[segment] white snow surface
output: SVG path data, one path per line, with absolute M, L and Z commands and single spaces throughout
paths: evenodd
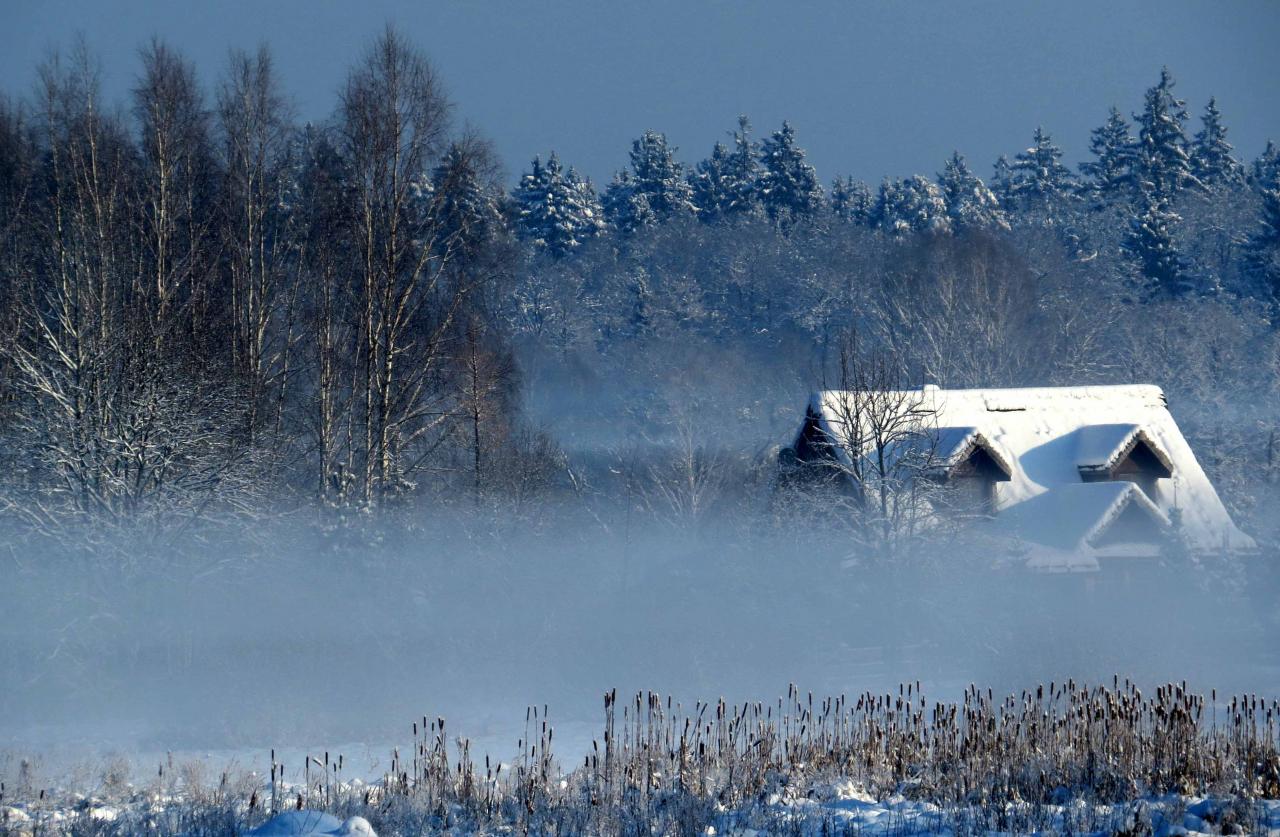
M 910 783 L 889 796 L 878 796 L 853 779 L 839 778 L 789 783 L 756 800 L 737 806 L 718 805 L 703 835 L 754 837 L 781 834 L 821 837 L 834 833 L 877 835 L 955 834 L 958 823 L 965 834 L 1056 833 L 1107 834 L 1120 830 L 1157 835 L 1214 835 L 1234 832 L 1225 825 L 1247 808 L 1256 833 L 1280 836 L 1280 800 L 1266 799 L 1243 801 L 1227 796 L 1148 795 L 1127 803 L 1094 801 L 1070 795 L 1059 803 L 1042 805 L 1016 803 L 945 806 L 918 797 Z M 107 810 L 131 823 L 146 821 L 137 799 L 117 807 L 82 810 L 81 806 L 40 810 L 33 815 L 17 807 L 0 807 L 0 833 L 75 833 L 86 821 L 105 819 L 99 812 Z M 244 833 L 249 837 L 378 837 L 368 820 L 356 815 L 344 821 L 320 810 L 289 810 Z M 496 822 L 477 831 L 475 823 L 461 822 L 431 834 L 514 833 L 514 825 Z M 164 807 L 183 805 L 181 799 L 165 799 Z M 991 827 L 1002 820 L 1005 828 L 998 830 Z
M 1162 390 L 1154 385 L 1103 386 L 990 389 L 943 389 L 932 387 L 900 393 L 911 408 L 921 416 L 921 424 L 939 433 L 950 448 L 979 434 L 1011 467 L 1011 480 L 996 484 L 997 515 L 1034 498 L 1072 486 L 1070 493 L 1086 497 L 1099 516 L 1080 524 L 1082 537 L 1096 529 L 1102 515 L 1116 513 L 1116 503 L 1131 502 L 1114 489 L 1082 493 L 1081 469 L 1108 466 L 1138 433 L 1169 466 L 1173 477 L 1158 480 L 1151 502 L 1166 519 L 1175 508 L 1181 513 L 1181 534 L 1193 549 L 1204 551 L 1252 549 L 1255 542 L 1237 528 L 1173 418 Z M 833 390 L 814 393 L 808 407 L 818 417 L 822 431 L 842 445 L 849 437 L 839 418 L 844 392 Z M 1045 546 L 1061 550 L 1062 533 L 1054 530 Z
M 811 787 L 804 791 L 792 788 L 769 796 L 762 812 L 772 828 L 755 827 L 759 820 L 732 810 L 723 811 L 716 826 L 709 827 L 704 834 L 722 837 L 760 837 L 780 833 L 820 837 L 833 833 L 854 833 L 864 835 L 951 835 L 958 811 L 897 794 L 879 800 L 851 781 L 843 780 Z M 1004 813 L 1015 831 L 1000 831 L 972 824 L 961 833 L 1001 834 L 1016 833 L 1065 833 L 1106 834 L 1119 830 L 1157 835 L 1214 835 L 1232 832 L 1222 826 L 1224 815 L 1233 806 L 1230 798 L 1167 795 L 1146 797 L 1127 804 L 1094 803 L 1080 798 L 1045 807 L 1035 814 L 1037 828 L 1027 829 L 1030 806 L 1004 805 Z M 1280 836 L 1280 800 L 1259 800 L 1252 803 L 1259 833 Z M 985 808 L 983 819 L 994 819 L 995 808 Z M 982 806 L 976 806 L 969 813 L 977 813 Z
M 311 810 L 295 810 L 280 813 L 258 827 L 248 832 L 251 837 L 378 837 L 367 820 L 359 816 L 342 821 L 327 813 Z

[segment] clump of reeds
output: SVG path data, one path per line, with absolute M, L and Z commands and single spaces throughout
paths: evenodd
M 1251 695 L 1206 698 L 1172 682 L 1146 695 L 1134 683 L 1116 677 L 1109 686 L 1056 681 L 1000 699 L 972 684 L 956 702 L 929 702 L 918 683 L 903 684 L 893 693 L 818 698 L 791 685 L 785 698 L 769 703 L 695 702 L 691 708 L 650 691 L 621 701 L 615 690 L 603 696 L 604 728 L 579 767 L 562 771 L 553 757 L 546 707 L 528 709 L 518 757 L 503 779 L 486 758 L 483 793 L 478 794 L 464 741 L 455 770 L 444 753 L 443 719 L 431 725 L 430 741 L 416 742 L 413 772 L 389 775 L 385 792 L 429 798 L 437 811 L 454 806 L 488 817 L 514 812 L 518 819 L 576 807 L 603 822 L 643 822 L 750 804 L 772 789 L 835 777 L 853 780 L 881 797 L 901 792 L 957 810 L 968 807 L 1047 806 L 1083 796 L 1100 803 L 1125 803 L 1160 794 L 1221 795 L 1248 800 L 1280 797 L 1280 703 Z
M 1280 798 L 1280 703 L 1253 694 L 1206 698 L 1172 682 L 1147 693 L 1117 676 L 1108 686 L 1056 681 L 1001 698 L 972 684 L 956 702 L 929 702 L 916 681 L 889 692 L 818 698 L 793 686 L 776 702 L 695 702 L 692 707 L 648 691 L 621 700 L 615 690 L 603 695 L 604 728 L 580 763 L 563 767 L 555 755 L 548 706 L 529 707 L 515 758 L 508 763 L 473 759 L 467 739 L 450 737 L 443 717 L 412 723 L 412 757 L 393 752 L 389 770 L 374 784 L 343 778 L 344 757 L 310 756 L 289 775 L 272 750 L 269 781 L 258 778 L 251 792 L 223 774 L 215 790 L 200 790 L 194 773 L 174 784 L 174 765 L 162 766 L 155 792 L 165 794 L 165 812 L 93 824 L 92 833 L 130 833 L 128 827 L 199 823 L 202 833 L 236 833 L 287 807 L 322 808 L 343 816 L 363 815 L 381 831 L 423 833 L 451 830 L 516 830 L 539 833 L 692 833 L 709 825 L 769 827 L 770 817 L 784 817 L 769 801 L 821 794 L 822 782 L 851 781 L 881 799 L 898 795 L 932 802 L 940 812 L 925 827 L 957 831 L 1132 830 L 1147 827 L 1166 794 L 1227 798 L 1233 825 L 1248 826 L 1260 817 L 1255 800 Z M 186 793 L 187 809 L 171 804 Z M 1064 803 L 1083 799 L 1093 804 L 1073 807 Z

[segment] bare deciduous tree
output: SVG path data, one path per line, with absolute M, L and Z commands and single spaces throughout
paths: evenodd
M 931 477 L 937 466 L 937 427 L 929 392 L 908 388 L 898 359 L 878 348 L 865 345 L 856 331 L 850 330 L 842 337 L 833 386 L 824 382 L 822 407 L 830 432 L 819 430 L 792 455 L 800 455 L 801 487 L 816 478 L 817 495 L 812 497 L 839 520 L 847 520 L 861 545 L 884 557 L 900 554 L 902 544 L 920 534 L 923 527 L 937 512 L 930 500 L 939 485 Z
M 641 485 L 648 507 L 680 529 L 691 530 L 700 525 L 723 499 L 732 475 L 727 458 L 715 449 L 716 423 L 706 421 L 705 411 L 697 409 L 686 402 L 671 409 L 672 417 L 667 424 L 670 434 L 665 443 L 655 446 L 659 452 L 646 469 L 647 478 Z
M 354 251 L 359 254 L 358 312 L 359 362 L 354 380 L 363 413 L 355 460 L 361 496 L 366 503 L 381 501 L 409 487 L 411 476 L 442 442 L 454 410 L 442 381 L 452 327 L 472 288 L 446 269 L 454 253 L 432 209 L 431 185 L 427 176 L 445 138 L 450 107 L 430 64 L 390 27 L 374 44 L 350 76 L 341 97 L 341 132 L 352 184 Z
M 31 215 L 41 249 L 34 278 L 13 303 L 19 331 L 2 348 L 15 373 L 16 414 L 10 428 L 29 455 L 20 494 L 11 507 L 33 525 L 46 530 L 75 514 L 110 520 L 175 517 L 189 519 L 206 515 L 213 506 L 248 508 L 245 498 L 257 484 L 241 466 L 250 452 L 237 445 L 229 429 L 237 426 L 239 391 L 191 372 L 190 356 L 154 352 L 155 312 L 139 300 L 140 278 L 151 275 L 141 256 L 154 241 L 148 231 L 137 233 L 138 202 L 147 198 L 132 189 L 137 171 L 130 141 L 119 120 L 100 112 L 96 66 L 82 49 L 65 66 L 56 55 L 41 70 L 43 142 L 48 150 L 47 190 L 42 208 Z
M 296 271 L 290 269 L 289 252 L 296 233 L 289 227 L 295 216 L 281 207 L 290 125 L 288 106 L 278 88 L 269 51 L 264 46 L 253 55 L 237 51 L 230 55 L 228 70 L 218 92 L 218 120 L 223 146 L 223 177 L 220 242 L 228 268 L 229 348 L 235 371 L 246 383 L 248 403 L 247 431 L 250 445 L 255 444 L 270 394 L 274 394 L 274 421 L 278 432 L 285 401 L 295 332 Z
M 1052 335 L 1045 335 L 1036 298 L 1035 278 L 1025 264 L 998 239 L 975 234 L 961 237 L 931 236 L 905 243 L 887 255 L 885 273 L 875 307 L 876 335 L 888 351 L 903 359 L 925 381 L 953 387 L 1026 384 L 1044 373 L 1046 364 L 1039 346 Z
M 209 244 L 214 215 L 209 204 L 210 181 L 214 175 L 208 116 L 193 65 L 161 41 L 155 40 L 141 52 L 143 71 L 134 93 L 134 108 L 141 136 L 140 149 L 141 212 L 144 267 L 136 290 L 149 315 L 156 350 L 204 334 L 212 273 Z

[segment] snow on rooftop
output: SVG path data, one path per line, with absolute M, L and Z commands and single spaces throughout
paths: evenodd
M 1076 432 L 1077 441 L 1076 462 L 1078 468 L 1093 471 L 1104 471 L 1114 467 L 1121 458 L 1139 440 L 1143 441 L 1164 466 L 1172 472 L 1172 465 L 1167 455 L 1148 435 L 1140 425 L 1128 423 L 1085 425 Z
M 1161 527 L 1169 526 L 1168 518 L 1149 500 L 1138 486 L 1129 482 L 1080 482 L 1056 487 L 1009 508 L 997 518 L 996 527 L 1010 534 L 1061 550 L 1082 550 L 1130 505 L 1135 503 Z
M 923 389 L 887 394 L 905 408 L 914 412 L 938 434 L 940 452 L 950 445 L 961 446 L 978 433 L 1010 467 L 1011 480 L 996 484 L 998 515 L 1051 490 L 1082 485 L 1081 469 L 1111 468 L 1137 436 L 1143 439 L 1173 475 L 1156 481 L 1150 504 L 1167 518 L 1175 508 L 1181 512 L 1181 533 L 1193 548 L 1204 550 L 1253 548 L 1254 542 L 1236 527 L 1169 411 L 1161 388 L 1151 385 L 987 389 Z M 815 393 L 808 409 L 819 417 L 821 428 L 841 445 L 848 440 L 840 419 L 847 394 L 832 390 Z M 1072 490 L 1060 505 L 1046 499 L 1046 510 L 1068 515 L 1066 499 L 1077 496 L 1088 510 L 1103 504 L 1105 489 L 1095 493 Z
M 1001 469 L 1008 475 L 1012 472 L 1011 458 L 984 436 L 977 427 L 971 426 L 929 428 L 924 432 L 886 446 L 887 459 L 894 461 L 904 459 L 931 466 L 933 470 L 943 471 L 949 469 L 968 457 L 976 447 L 986 451 Z

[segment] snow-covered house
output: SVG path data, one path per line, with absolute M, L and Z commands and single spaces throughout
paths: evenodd
M 1045 569 L 1093 569 L 1110 558 L 1152 556 L 1174 544 L 1194 552 L 1253 549 L 1254 542 L 1237 528 L 1168 410 L 1164 393 L 1154 385 L 1117 386 L 947 390 L 930 385 L 917 390 L 884 393 L 820 392 L 812 396 L 802 425 L 783 460 L 798 465 L 836 465 L 825 472 L 850 477 L 887 460 L 900 460 L 927 445 L 929 455 L 916 457 L 916 474 L 947 484 L 983 512 L 980 525 L 1025 553 L 1030 566 Z

